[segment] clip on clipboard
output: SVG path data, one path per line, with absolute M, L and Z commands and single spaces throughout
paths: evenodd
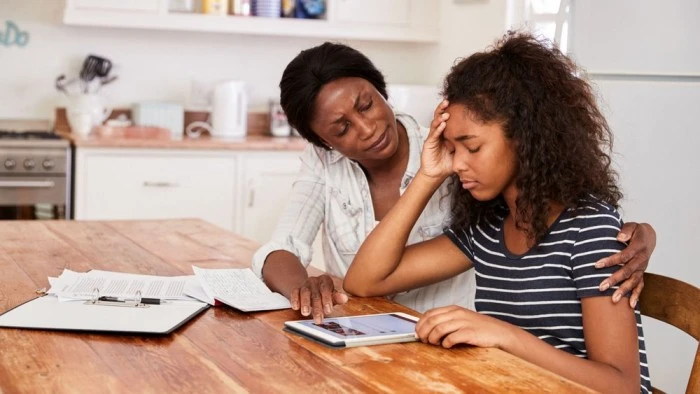
M 104 306 L 127 307 L 144 308 L 148 308 L 153 302 L 148 303 L 142 302 L 141 291 L 137 290 L 133 299 L 119 299 L 115 297 L 108 297 L 99 295 L 100 292 L 98 288 L 94 288 L 91 299 L 84 302 L 84 305 L 100 305 Z M 160 304 L 160 301 L 157 302 Z

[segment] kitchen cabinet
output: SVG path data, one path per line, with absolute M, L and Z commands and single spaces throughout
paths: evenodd
M 235 157 L 221 153 L 171 151 L 165 150 L 84 149 L 76 149 L 76 172 L 74 206 L 76 219 L 93 219 L 97 220 L 128 219 L 200 218 L 231 231 L 235 230 L 234 206 L 236 199 L 235 181 L 236 169 Z
M 411 21 L 411 0 L 338 0 L 333 3 L 335 6 L 330 9 L 331 14 L 330 18 L 338 22 L 347 23 L 356 23 L 370 25 L 408 25 Z
M 697 17 L 700 13 L 700 4 L 697 0 L 657 1 L 641 3 L 635 0 L 616 0 L 612 1 L 578 1 L 574 2 L 570 50 L 580 64 L 593 74 L 644 75 L 684 77 L 700 77 L 700 54 L 698 43 L 698 30 Z
M 289 195 L 300 168 L 299 152 L 279 152 L 272 155 L 258 152 L 251 152 L 245 154 L 241 154 L 239 172 L 240 185 L 239 194 L 243 199 L 239 205 L 238 220 L 239 232 L 247 237 L 262 243 L 268 241 L 285 206 L 285 197 Z
M 219 16 L 190 13 L 168 12 L 168 0 L 121 1 L 117 0 L 67 0 L 63 20 L 67 25 L 181 31 L 192 31 L 306 37 L 313 37 L 325 39 L 350 39 L 380 41 L 437 43 L 439 36 L 439 2 L 420 0 L 327 0 L 326 19 L 267 18 L 263 17 Z
M 261 243 L 269 241 L 300 168 L 299 151 L 252 151 L 105 148 L 101 147 L 77 147 L 75 157 L 74 218 L 80 220 L 115 220 L 199 218 Z M 320 235 L 314 244 L 314 266 L 323 269 Z
M 298 175 L 301 163 L 298 152 L 277 152 L 273 154 L 266 152 L 252 152 L 241 155 L 239 163 L 239 195 L 243 197 L 243 201 L 238 205 L 239 209 L 237 216 L 237 232 L 261 243 L 268 242 L 274 230 L 278 220 L 286 206 L 286 199 Z M 320 270 L 325 271 L 322 252 L 321 230 L 319 232 L 312 246 L 313 251 L 311 265 Z

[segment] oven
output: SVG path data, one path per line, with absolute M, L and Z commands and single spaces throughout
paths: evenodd
M 49 131 L 48 122 L 11 121 L 4 120 L 0 122 L 0 220 L 71 219 L 71 158 L 69 142 L 59 135 Z

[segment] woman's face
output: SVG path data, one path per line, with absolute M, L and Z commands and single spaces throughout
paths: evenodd
M 364 79 L 355 77 L 338 79 L 324 85 L 317 96 L 315 101 L 314 116 L 311 122 L 311 128 L 328 145 L 347 157 L 362 163 L 384 160 L 390 158 L 397 152 L 399 144 L 399 136 L 395 116 L 392 110 L 384 98 L 371 83 Z
M 449 150 L 454 151 L 452 166 L 454 172 L 458 175 L 463 188 L 469 190 L 473 197 L 480 201 L 488 201 L 510 191 L 515 191 L 515 177 L 517 170 L 517 158 L 513 142 L 505 137 L 502 124 L 498 122 L 483 123 L 474 119 L 465 106 L 458 104 L 452 104 L 446 110 L 450 115 L 443 135 Z

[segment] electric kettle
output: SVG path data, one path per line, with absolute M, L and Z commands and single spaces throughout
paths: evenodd
M 247 118 L 248 100 L 245 83 L 243 81 L 231 80 L 216 85 L 213 89 L 211 97 L 212 108 L 210 114 L 210 123 L 198 121 L 189 124 L 186 129 L 186 134 L 191 137 L 198 137 L 200 133 L 199 128 L 207 130 L 213 138 L 238 138 L 245 137 L 247 130 Z
M 245 83 L 241 81 L 228 81 L 215 86 L 213 91 L 212 100 L 211 124 L 213 129 L 210 132 L 213 137 L 245 137 L 247 129 L 247 115 L 248 101 Z

